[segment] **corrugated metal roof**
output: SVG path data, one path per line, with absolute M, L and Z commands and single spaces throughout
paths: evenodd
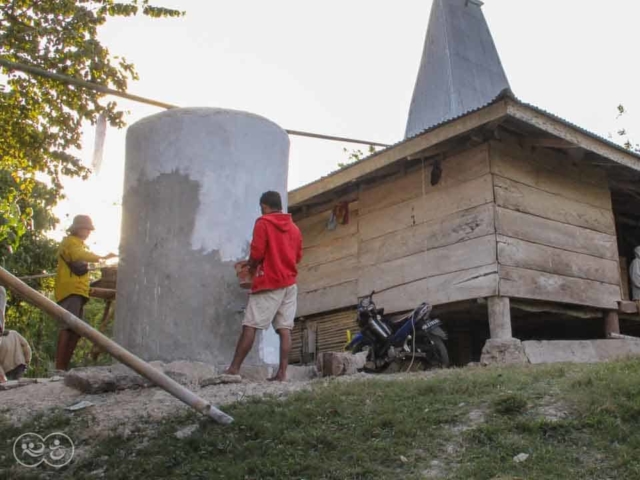
M 640 159 L 640 153 L 628 149 L 614 142 L 581 127 L 541 108 L 523 101 L 516 97 L 511 90 L 505 89 L 491 101 L 485 105 L 470 110 L 460 115 L 445 120 L 433 125 L 414 135 L 406 138 L 356 162 L 349 164 L 345 167 L 337 169 L 318 179 L 295 189 L 293 191 L 299 190 L 316 183 L 363 162 L 382 153 L 395 148 L 414 139 L 438 128 L 453 122 L 473 113 L 484 109 L 497 103 L 505 99 L 509 99 L 519 104 L 551 118 L 586 135 L 620 151 Z
M 502 91 L 510 87 L 488 26 L 480 5 L 463 0 L 434 0 L 432 7 L 420 65 L 407 120 L 406 136 L 411 136 L 429 126 L 444 119 L 459 115 L 492 100 Z

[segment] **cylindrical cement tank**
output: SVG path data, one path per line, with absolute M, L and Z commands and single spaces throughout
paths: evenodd
M 286 210 L 289 140 L 286 132 L 269 120 L 250 113 L 210 108 L 187 108 L 171 110 L 148 117 L 130 126 L 127 133 L 123 212 L 114 340 L 144 359 L 168 361 L 180 360 L 199 361 L 217 365 L 228 365 L 232 359 L 249 293 L 239 287 L 234 268 L 234 262 L 247 258 L 254 222 L 260 216 L 259 199 L 263 191 L 274 190 L 280 193 Z M 259 334 L 245 365 L 274 364 L 278 362 L 278 336 L 271 330 Z

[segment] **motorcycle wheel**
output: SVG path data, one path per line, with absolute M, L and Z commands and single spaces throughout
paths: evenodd
M 437 336 L 429 336 L 432 343 L 432 347 L 431 349 L 433 354 L 431 358 L 425 360 L 425 362 L 428 366 L 428 368 L 446 368 L 449 366 L 450 362 L 447 349 L 444 343 L 443 339 Z

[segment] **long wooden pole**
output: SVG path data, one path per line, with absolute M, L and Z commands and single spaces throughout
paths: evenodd
M 96 91 L 105 94 L 119 97 L 131 100 L 136 102 L 155 106 L 166 109 L 179 108 L 175 105 L 131 94 L 81 79 L 48 71 L 35 66 L 14 62 L 0 56 L 0 65 L 8 69 L 21 71 L 29 74 L 51 79 L 67 84 L 69 84 Z M 359 139 L 320 134 L 294 130 L 284 130 L 290 135 L 321 139 L 325 140 L 383 147 L 388 147 L 388 144 Z
M 40 293 L 30 287 L 0 266 L 0 283 L 22 296 L 28 301 L 71 329 L 79 335 L 88 339 L 102 348 L 116 359 L 199 412 L 212 418 L 217 422 L 223 424 L 229 424 L 233 421 L 232 417 L 219 410 L 163 373 L 128 351 Z

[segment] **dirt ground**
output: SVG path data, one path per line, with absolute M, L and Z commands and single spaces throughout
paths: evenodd
M 20 424 L 32 416 L 58 408 L 65 408 L 86 400 L 93 405 L 81 410 L 82 415 L 89 413 L 92 418 L 92 430 L 97 433 L 101 431 L 112 433 L 128 429 L 142 419 L 158 420 L 167 415 L 179 413 L 191 408 L 160 388 L 146 388 L 91 395 L 85 394 L 66 386 L 63 381 L 32 384 L 5 391 L 0 391 L 0 414 L 15 424 Z M 311 388 L 311 381 L 283 382 L 264 382 L 255 383 L 245 382 L 236 384 L 214 385 L 194 390 L 194 392 L 218 407 L 253 397 L 259 397 L 267 395 L 276 396 L 284 396 L 297 391 Z

